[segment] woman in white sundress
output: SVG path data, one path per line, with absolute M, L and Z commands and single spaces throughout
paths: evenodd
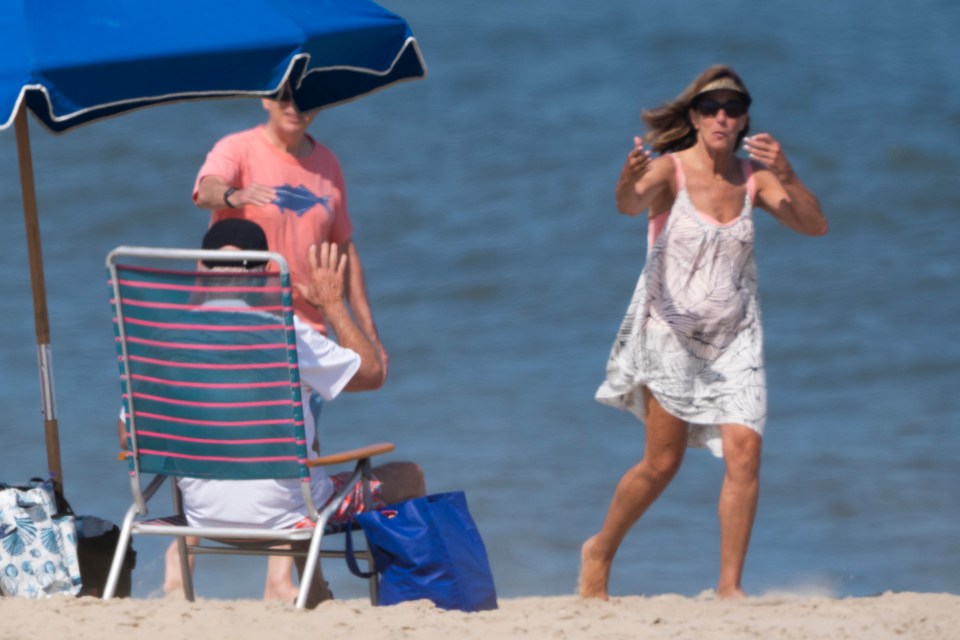
M 606 378 L 596 394 L 597 401 L 634 412 L 645 424 L 645 447 L 642 460 L 624 474 L 617 486 L 600 531 L 584 543 L 581 552 L 580 596 L 605 598 L 613 558 L 626 533 L 667 486 L 679 468 L 687 446 L 705 446 L 725 460 L 725 474 L 719 500 L 720 540 L 720 574 L 716 593 L 723 598 L 742 597 L 741 579 L 758 499 L 761 441 L 766 418 L 766 395 L 754 249 L 753 205 L 764 209 L 789 228 L 809 236 L 823 235 L 829 227 L 817 200 L 796 175 L 777 141 L 765 132 L 748 137 L 751 98 L 741 78 L 729 67 L 718 65 L 707 69 L 673 101 L 642 114 L 655 158 L 636 137 L 615 189 L 618 211 L 633 217 L 649 209 L 647 260 L 609 357 Z M 736 152 L 741 143 L 750 159 L 738 159 Z

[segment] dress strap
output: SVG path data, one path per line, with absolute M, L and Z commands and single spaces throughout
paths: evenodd
M 677 191 L 682 190 L 685 184 L 685 176 L 680 159 L 674 153 L 670 153 L 669 156 L 673 161 L 675 165 L 675 169 L 677 186 Z
M 742 159 L 741 164 L 743 173 L 746 179 L 746 187 L 751 205 L 754 203 L 756 192 L 756 188 L 755 177 L 753 171 L 752 162 L 748 159 Z
M 651 210 L 651 216 L 648 222 L 648 248 L 652 248 L 658 238 L 666 227 L 667 222 L 671 209 L 654 214 Z M 678 194 L 683 189 L 685 182 L 685 175 L 680 160 L 673 152 L 667 155 L 673 160 L 675 166 L 677 189 Z

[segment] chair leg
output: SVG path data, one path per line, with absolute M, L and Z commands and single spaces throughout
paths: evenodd
M 368 550 L 367 557 L 368 571 L 372 573 L 368 581 L 370 601 L 373 606 L 377 606 L 378 602 L 379 584 L 379 575 L 375 568 L 372 553 Z
M 192 579 L 192 571 L 190 566 L 187 539 L 183 536 L 178 536 L 177 541 L 181 576 L 184 594 L 187 601 L 194 602 L 195 598 L 195 594 Z
M 373 477 L 372 470 L 372 463 L 368 457 L 358 462 L 358 466 L 361 470 L 362 474 L 362 487 L 363 499 L 365 510 L 370 510 L 374 509 L 371 482 Z M 368 587 L 371 604 L 376 606 L 378 602 L 379 582 L 379 576 L 376 570 L 372 552 L 368 547 L 366 552 L 363 554 L 367 564 L 367 571 L 371 573 L 368 583 Z M 349 531 L 346 535 L 352 535 Z
M 105 600 L 110 600 L 115 593 L 119 578 L 129 545 L 133 521 L 138 511 L 136 503 L 128 509 L 124 518 L 121 530 L 102 599 Z
M 301 609 L 306 607 L 309 595 L 311 591 L 319 563 L 319 558 L 323 533 L 323 526 L 318 526 L 315 531 L 310 543 L 304 566 L 300 576 L 300 589 L 295 604 L 296 608 Z

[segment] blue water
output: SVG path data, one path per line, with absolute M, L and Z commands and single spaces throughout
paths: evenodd
M 391 378 L 381 392 L 344 397 L 327 408 L 325 442 L 330 448 L 386 439 L 425 468 L 431 492 L 463 488 L 487 545 L 501 596 L 573 593 L 581 541 L 597 529 L 616 481 L 642 455 L 642 428 L 631 416 L 597 404 L 591 399 L 644 258 L 644 221 L 616 215 L 611 194 L 623 158 L 640 127 L 639 110 L 673 97 L 706 65 L 723 60 L 741 71 L 754 95 L 753 130 L 772 132 L 784 145 L 797 171 L 820 198 L 833 227 L 826 238 L 802 238 L 760 215 L 758 249 L 770 397 L 761 502 L 744 582 L 751 593 L 782 589 L 846 596 L 903 590 L 960 592 L 960 195 L 960 5 L 949 1 L 812 3 L 570 1 L 499 3 L 395 0 L 384 4 L 407 17 L 422 45 L 430 77 L 322 113 L 312 132 L 340 154 L 374 313 L 392 357 Z M 129 501 L 124 465 L 116 462 L 115 420 L 119 395 L 102 261 L 117 244 L 194 246 L 208 221 L 188 200 L 195 172 L 213 140 L 264 118 L 256 101 L 220 101 L 155 108 L 58 136 L 31 127 L 41 216 L 66 489 L 77 511 L 119 520 Z M 716 502 L 723 465 L 703 452 L 692 452 L 674 483 L 623 544 L 610 585 L 613 594 L 699 593 L 715 584 L 717 568 Z M 46 470 L 13 131 L 0 133 L 0 205 L 9 217 L 1 261 L 0 481 L 19 481 Z M 259 597 L 264 561 L 203 559 L 198 576 L 199 593 L 208 597 Z M 134 594 L 145 598 L 159 593 L 162 542 L 139 541 Z M 339 597 L 363 597 L 364 585 L 328 562 L 332 586 Z

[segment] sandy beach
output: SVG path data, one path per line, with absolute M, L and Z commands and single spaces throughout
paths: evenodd
M 889 639 L 960 640 L 960 596 L 948 594 L 886 593 L 878 596 L 841 599 L 790 595 L 766 595 L 735 602 L 721 601 L 706 593 L 694 598 L 673 595 L 616 597 L 607 602 L 582 600 L 574 596 L 501 599 L 499 610 L 472 614 L 439 610 L 426 600 L 389 607 L 375 607 L 360 599 L 328 602 L 313 611 L 297 611 L 290 605 L 249 600 L 199 600 L 192 604 L 179 599 L 130 599 L 105 602 L 97 599 L 57 597 L 43 600 L 0 599 L 0 640 L 63 638 L 78 640 L 218 638 L 265 640 L 271 637 L 295 637 L 310 628 L 342 638 L 376 639 L 409 638 L 435 639 L 540 638 L 615 638 L 731 640 L 745 638 L 796 640 Z

